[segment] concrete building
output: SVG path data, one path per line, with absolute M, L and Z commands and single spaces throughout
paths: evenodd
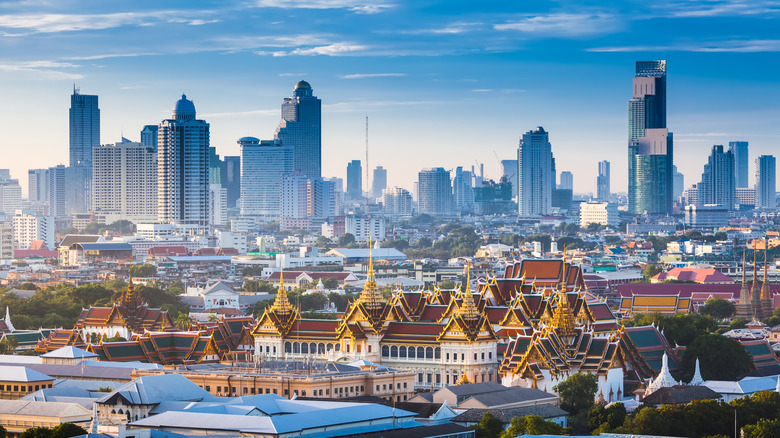
M 19 180 L 10 178 L 10 171 L 7 169 L 0 169 L 0 213 L 4 213 L 7 215 L 12 215 L 17 209 L 21 208 L 22 194 L 21 186 L 19 184 Z
M 145 125 L 140 134 L 140 143 L 145 147 L 153 149 L 156 153 L 158 146 L 158 125 Z
M 684 178 L 684 174 L 678 171 L 676 166 L 673 165 L 673 195 L 674 199 L 680 198 L 683 194 L 684 188 L 685 187 L 684 182 L 685 182 Z
M 586 229 L 590 223 L 595 223 L 613 228 L 617 228 L 620 222 L 616 204 L 606 202 L 596 203 L 589 202 L 580 204 L 580 226 Z
M 87 164 L 92 162 L 92 149 L 100 144 L 100 111 L 98 105 L 98 96 L 81 94 L 79 89 L 74 86 L 69 113 L 69 166 L 75 166 L 79 164 Z
M 720 227 L 728 226 L 729 210 L 726 206 L 715 204 L 713 205 L 687 205 L 685 208 L 684 222 L 687 227 L 698 229 L 710 229 Z
M 15 249 L 28 249 L 34 241 L 43 241 L 46 245 L 48 249 L 54 249 L 55 240 L 54 228 L 55 228 L 54 218 L 50 216 L 36 215 L 31 212 L 19 209 L 12 219 L 13 227 Z
M 347 168 L 346 191 L 347 197 L 356 200 L 361 199 L 363 195 L 362 186 L 362 169 L 360 160 L 353 160 L 348 163 Z
M 227 189 L 220 184 L 209 184 L 209 223 L 213 226 L 224 226 L 228 224 L 228 216 Z
M 747 141 L 733 141 L 729 143 L 729 151 L 733 153 L 735 164 L 734 169 L 736 188 L 745 188 L 749 187 L 748 182 L 748 177 L 749 171 L 748 169 L 749 145 Z
M 28 172 L 28 200 L 33 203 L 47 203 L 49 199 L 48 194 L 48 169 L 30 169 Z
M 387 170 L 381 166 L 377 166 L 373 171 L 372 186 L 372 198 L 380 198 L 387 187 Z
M 756 206 L 757 202 L 756 189 L 754 188 L 741 188 L 737 187 L 735 191 L 735 203 L 741 206 Z
M 776 160 L 774 156 L 770 155 L 761 155 L 756 160 L 756 207 L 773 209 L 776 208 Z
M 275 139 L 280 141 L 283 146 L 291 147 L 294 151 L 293 170 L 311 178 L 321 177 L 321 101 L 315 96 L 309 83 L 301 80 L 294 87 L 293 96 L 284 99 L 281 109 L 282 120 L 276 130 Z
M 262 141 L 253 137 L 244 137 L 238 140 L 241 152 L 241 194 L 240 198 L 241 214 L 256 217 L 261 220 L 266 221 L 279 220 L 281 216 L 281 198 L 283 178 L 293 172 L 293 149 L 276 141 Z
M 560 174 L 560 184 L 558 185 L 558 189 L 564 189 L 573 190 L 573 176 L 572 172 L 568 171 L 562 171 Z
M 386 214 L 394 215 L 404 217 L 408 217 L 412 215 L 412 196 L 406 189 L 398 187 L 394 187 L 383 190 L 384 210 Z
M 92 211 L 106 216 L 108 223 L 123 219 L 135 222 L 154 222 L 157 217 L 157 151 L 140 143 L 123 140 L 121 142 L 99 146 L 93 149 L 92 184 Z
M 605 160 L 598 163 L 598 174 L 596 182 L 596 199 L 603 202 L 609 201 L 611 195 L 610 178 L 610 162 Z
M 521 137 L 518 150 L 518 168 L 519 172 L 518 181 L 518 211 L 521 217 L 536 216 L 550 214 L 552 207 L 552 192 L 555 187 L 554 163 L 548 134 L 541 126 L 527 132 Z
M 452 183 L 453 200 L 455 208 L 458 212 L 471 211 L 475 199 L 473 183 L 473 176 L 472 172 L 462 170 L 464 169 L 460 166 L 456 168 Z
M 183 95 L 174 107 L 171 119 L 163 120 L 158 127 L 158 221 L 168 223 L 193 225 L 205 228 L 209 223 L 209 165 L 208 161 L 209 145 L 209 123 L 196 119 L 196 111 L 193 103 Z
M 450 172 L 440 167 L 423 169 L 418 174 L 418 212 L 422 214 L 437 215 L 447 215 L 452 214 L 453 208 L 453 202 L 452 189 L 450 179 Z
M 241 193 L 241 156 L 224 156 L 220 163 L 221 169 L 221 183 L 227 190 L 227 195 L 228 207 L 231 208 L 237 206 Z
M 512 185 L 512 198 L 516 199 L 518 192 L 518 160 L 501 160 L 502 172 L 502 177 L 505 177 Z
M 735 194 L 735 176 L 734 165 L 735 161 L 733 152 L 729 151 L 724 151 L 723 145 L 714 145 L 707 164 L 705 164 L 701 182 L 697 186 L 697 205 L 702 205 L 715 204 L 724 206 L 733 211 L 735 202 L 734 198 Z
M 369 238 L 373 241 L 383 241 L 386 237 L 386 218 L 379 216 L 373 216 L 369 218 L 359 215 L 347 215 L 345 223 L 345 232 L 353 235 L 357 242 L 368 242 Z

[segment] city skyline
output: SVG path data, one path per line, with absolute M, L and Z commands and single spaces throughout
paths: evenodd
M 44 4 L 13 2 L 0 5 L 0 44 L 6 55 L 0 69 L 8 93 L 0 106 L 0 113 L 14 130 L 5 130 L 0 138 L 7 147 L 6 165 L 25 187 L 27 170 L 68 163 L 67 101 L 75 82 L 84 94 L 100 96 L 102 144 L 116 143 L 123 136 L 138 142 L 141 129 L 167 116 L 171 101 L 186 92 L 212 126 L 212 144 L 220 155 L 238 155 L 238 137 L 270 138 L 279 122 L 278 105 L 298 80 L 309 81 L 322 101 L 323 176 L 344 177 L 347 158 L 365 155 L 364 117 L 371 119 L 369 168 L 381 165 L 388 170 L 388 186 L 411 187 L 422 167 L 469 167 L 475 160 L 485 164 L 486 176 L 497 181 L 501 174 L 498 159 L 512 159 L 520 135 L 532 126 L 545 126 L 553 135 L 558 168 L 574 172 L 577 192 L 595 192 L 596 162 L 611 158 L 613 192 L 626 192 L 627 166 L 612 156 L 624 154 L 626 138 L 625 108 L 634 61 L 666 58 L 669 64 L 668 128 L 675 133 L 675 161 L 689 184 L 696 179 L 713 144 L 750 141 L 750 162 L 760 155 L 773 153 L 780 137 L 772 122 L 780 116 L 776 103 L 780 88 L 772 76 L 773 54 L 780 49 L 774 30 L 780 10 L 773 2 L 742 3 L 734 1 L 676 2 L 648 6 L 620 1 L 593 7 L 552 2 L 518 9 L 454 3 L 362 3 L 350 0 L 263 2 L 224 5 L 220 2 L 172 3 L 162 10 L 153 2 L 88 6 L 78 1 Z M 404 157 L 415 153 L 418 166 L 405 166 Z M 587 161 L 577 152 L 590 148 Z

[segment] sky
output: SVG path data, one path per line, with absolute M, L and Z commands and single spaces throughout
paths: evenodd
M 364 158 L 368 142 L 370 168 L 381 165 L 388 169 L 388 185 L 411 189 L 421 168 L 438 166 L 450 169 L 484 163 L 485 177 L 499 180 L 501 159 L 515 159 L 520 135 L 541 125 L 549 132 L 558 171 L 570 170 L 574 175 L 575 192 L 594 192 L 598 160 L 611 161 L 613 191 L 627 190 L 627 107 L 636 60 L 667 59 L 667 126 L 674 134 L 675 163 L 685 175 L 685 186 L 698 182 L 711 146 L 737 140 L 750 142 L 751 185 L 755 156 L 780 152 L 780 0 L 617 1 L 553 1 L 313 0 L 185 1 L 3 0 L 0 6 L 0 168 L 9 168 L 26 190 L 28 169 L 54 166 L 68 161 L 68 109 L 74 85 L 84 94 L 98 94 L 101 112 L 101 143 L 114 143 L 123 136 L 138 142 L 142 127 L 166 119 L 183 92 L 194 101 L 199 118 L 210 122 L 211 143 L 220 155 L 239 155 L 238 137 L 272 138 L 280 117 L 280 106 L 298 80 L 306 79 L 322 102 L 323 176 L 345 177 L 347 161 Z

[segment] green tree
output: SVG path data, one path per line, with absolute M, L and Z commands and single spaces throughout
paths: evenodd
M 176 317 L 174 322 L 177 327 L 181 330 L 188 330 L 192 324 L 192 320 L 189 317 L 187 313 L 181 312 Z
M 542 247 L 542 251 L 547 252 L 551 251 L 550 250 L 551 238 L 549 234 L 535 234 L 527 236 L 524 240 L 525 242 L 530 243 L 537 241 L 541 243 Z
M 531 435 L 563 435 L 565 431 L 563 427 L 554 422 L 546 420 L 542 417 L 537 415 L 530 415 L 523 417 L 514 417 L 511 421 L 509 426 L 500 436 L 500 438 L 512 438 L 517 436 L 526 434 Z
M 7 434 L 7 430 L 1 425 L 0 426 L 0 438 L 6 438 Z
M 705 334 L 698 337 L 688 346 L 682 361 L 682 365 L 686 375 L 692 376 L 694 371 L 696 358 L 699 358 L 702 377 L 706 380 L 734 380 L 750 371 L 753 367 L 752 359 L 745 349 L 738 341 L 716 334 Z
M 339 280 L 334 277 L 323 277 L 322 280 L 323 286 L 327 289 L 331 290 L 336 289 L 338 289 L 339 285 L 338 281 Z
M 596 430 L 600 432 L 608 432 L 623 425 L 627 415 L 625 407 L 623 404 L 618 402 L 612 404 L 608 407 L 598 404 L 594 405 L 588 412 L 588 429 L 590 433 Z
M 716 297 L 710 297 L 705 303 L 705 304 L 698 309 L 700 314 L 710 316 L 719 320 L 725 319 L 731 317 L 736 311 L 736 307 L 731 301 Z
M 153 277 L 157 277 L 157 266 L 150 264 L 141 264 L 139 265 L 135 265 L 131 266 L 130 271 L 131 274 L 136 277 L 146 278 Z
M 394 248 L 402 251 L 406 250 L 409 246 L 409 242 L 404 239 L 396 239 L 394 240 L 386 240 L 382 242 L 381 247 L 384 248 Z
M 645 281 L 650 282 L 651 278 L 660 273 L 664 271 L 663 270 L 659 265 L 653 264 L 647 264 L 644 269 L 643 271 L 643 275 L 645 279 Z
M 413 217 L 409 220 L 409 223 L 414 225 L 423 224 L 429 224 L 433 223 L 433 217 L 427 214 L 420 214 Z
M 25 430 L 20 434 L 20 438 L 52 438 L 52 430 L 48 428 L 44 427 L 32 427 Z
M 780 437 L 780 419 L 771 419 L 763 418 L 753 425 L 748 425 L 742 428 L 742 437 L 747 438 L 775 438 Z
M 355 236 L 350 233 L 346 233 L 337 239 L 337 246 L 343 248 L 355 243 Z
M 62 423 L 52 429 L 52 438 L 69 438 L 73 437 L 87 434 L 87 431 L 83 428 L 79 426 L 72 423 Z
M 414 247 L 417 248 L 427 248 L 432 247 L 433 243 L 431 239 L 427 237 L 422 237 L 415 242 Z
M 320 235 L 315 242 L 315 246 L 316 246 L 323 249 L 330 249 L 332 245 L 332 240 L 324 236 Z
M 247 292 L 257 292 L 260 290 L 259 286 L 259 282 L 256 280 L 246 280 L 243 286 L 243 290 Z
M 503 425 L 500 420 L 496 419 L 489 411 L 485 411 L 482 420 L 476 425 L 470 427 L 475 430 L 475 438 L 497 438 L 503 430 Z
M 571 375 L 565 380 L 554 386 L 553 389 L 559 396 L 561 400 L 561 408 L 567 411 L 572 415 L 576 415 L 583 411 L 588 410 L 594 405 L 595 395 L 598 388 L 598 383 L 594 374 L 577 373 Z
M 0 341 L 0 354 L 14 354 L 18 346 L 18 339 L 14 337 L 6 337 Z

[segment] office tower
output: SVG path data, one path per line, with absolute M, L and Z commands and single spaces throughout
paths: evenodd
M 353 160 L 347 164 L 347 197 L 356 200 L 362 198 L 363 193 L 362 190 L 362 169 L 360 160 Z
M 636 214 L 666 214 L 671 213 L 673 189 L 673 142 L 672 135 L 666 128 L 666 61 L 641 61 L 636 63 L 636 73 L 633 79 L 633 96 L 628 103 L 629 130 L 628 134 L 629 156 L 628 168 L 629 172 L 629 212 Z
M 560 175 L 560 183 L 558 187 L 560 189 L 564 189 L 573 190 L 573 174 L 569 171 L 562 171 Z
M 680 172 L 678 172 L 677 167 L 673 165 L 673 197 L 676 199 L 683 195 L 684 187 L 684 175 Z
M 240 147 L 241 180 L 240 189 L 240 199 L 241 215 L 254 216 L 263 221 L 279 220 L 281 216 L 281 205 L 282 181 L 283 177 L 290 174 L 293 168 L 293 151 L 291 147 L 283 146 L 279 141 L 267 140 L 262 141 L 253 137 L 244 137 L 238 140 Z
M 368 218 L 362 215 L 351 215 L 345 216 L 345 232 L 353 235 L 356 241 L 361 243 L 368 242 L 370 238 L 372 242 L 381 241 L 386 240 L 386 226 L 387 222 L 386 218 L 379 216 L 372 216 Z
M 222 226 L 227 225 L 228 221 L 227 216 L 227 190 L 222 185 L 217 183 L 217 184 L 209 184 L 209 223 L 214 226 Z
M 196 111 L 193 103 L 183 95 L 172 110 L 172 118 L 164 120 L 158 125 L 158 221 L 165 223 L 192 225 L 203 227 L 208 226 L 209 214 L 209 125 L 206 121 L 196 119 Z
M 221 173 L 222 169 L 222 162 L 219 156 L 216 152 L 216 147 L 209 147 L 208 157 L 209 175 L 209 184 L 222 184 L 222 177 Z
M 221 170 L 222 185 L 227 189 L 227 197 L 228 207 L 231 208 L 236 207 L 240 197 L 241 187 L 241 160 L 240 156 L 225 156 L 221 162 L 222 169 Z
M 518 154 L 518 211 L 521 216 L 532 216 L 549 214 L 552 206 L 552 192 L 555 187 L 554 164 L 548 133 L 541 126 L 524 134 L 519 141 Z
M 74 166 L 78 164 L 90 163 L 92 160 L 92 148 L 100 144 L 100 111 L 98 107 L 98 96 L 80 94 L 80 91 L 74 87 L 69 114 L 70 151 L 69 160 L 69 165 Z
M 320 178 L 309 178 L 307 182 L 308 186 L 307 207 L 307 215 L 311 218 L 321 219 L 336 216 L 340 207 L 339 198 L 335 189 L 335 183 L 326 179 Z
M 158 203 L 157 188 L 158 157 L 156 151 L 150 146 L 146 146 L 140 143 L 124 140 L 114 144 L 102 145 L 93 149 L 92 184 L 92 211 L 105 215 L 108 223 L 122 219 L 134 222 L 151 222 L 156 220 Z
M 373 171 L 372 188 L 372 197 L 377 198 L 381 197 L 384 189 L 387 188 L 387 170 L 381 166 L 377 166 Z
M 31 245 L 34 241 L 43 241 L 49 250 L 54 249 L 55 235 L 54 231 L 55 225 L 53 216 L 35 215 L 32 211 L 20 210 L 12 217 L 14 247 L 17 249 L 29 249 Z
M 771 155 L 761 155 L 756 160 L 756 207 L 761 208 L 769 208 L 774 209 L 776 206 L 776 158 Z
M 467 171 L 463 171 L 462 167 L 457 167 L 455 175 L 453 178 L 452 184 L 453 200 L 456 210 L 460 212 L 466 211 L 470 211 L 474 202 L 474 189 L 472 185 L 473 176 L 472 172 Z
M 597 188 L 596 192 L 597 194 L 596 198 L 601 201 L 608 201 L 611 195 L 610 180 L 610 162 L 605 160 L 598 163 L 598 174 L 596 184 Z
M 284 176 L 282 182 L 281 213 L 283 219 L 302 219 L 306 218 L 323 219 L 337 215 L 338 205 L 334 182 L 320 178 L 308 178 L 294 171 L 294 173 Z
M 158 139 L 158 125 L 145 125 L 140 134 L 140 143 L 145 147 L 153 149 L 155 151 L 157 151 Z
M 314 96 L 310 84 L 302 80 L 294 86 L 293 96 L 284 99 L 281 110 L 282 119 L 277 129 L 275 138 L 281 141 L 284 146 L 292 147 L 294 152 L 294 171 L 299 172 L 304 175 L 312 178 L 321 176 L 321 100 Z
M 440 167 L 423 169 L 418 174 L 418 210 L 420 214 L 439 215 L 448 215 L 452 213 L 453 209 L 452 189 L 450 179 L 450 172 Z
M 48 202 L 48 169 L 30 169 L 28 172 L 28 201 L 35 203 L 44 203 Z
M 502 177 L 506 179 L 511 184 L 512 188 L 512 199 L 516 199 L 518 191 L 518 164 L 517 160 L 501 160 L 502 172 Z
M 384 210 L 386 214 L 401 216 L 412 216 L 412 196 L 406 189 L 398 187 L 384 189 L 383 194 Z
M 723 206 L 730 210 L 734 208 L 735 185 L 734 158 L 734 154 L 730 151 L 724 151 L 723 145 L 714 145 L 707 164 L 705 164 L 701 182 L 697 185 L 698 191 L 697 195 L 698 199 L 697 205 L 701 206 L 706 205 L 715 204 Z
M 739 188 L 744 188 L 748 187 L 748 143 L 747 141 L 733 141 L 729 143 L 729 150 L 734 154 L 736 187 Z
M 9 216 L 14 214 L 17 209 L 21 208 L 22 196 L 22 190 L 17 179 L 12 179 L 8 169 L 0 169 L 0 213 L 4 213 Z
M 69 213 L 67 206 L 67 195 L 66 184 L 68 169 L 63 165 L 59 165 L 48 169 L 48 187 L 47 191 L 48 197 L 48 214 L 56 218 L 65 218 Z

